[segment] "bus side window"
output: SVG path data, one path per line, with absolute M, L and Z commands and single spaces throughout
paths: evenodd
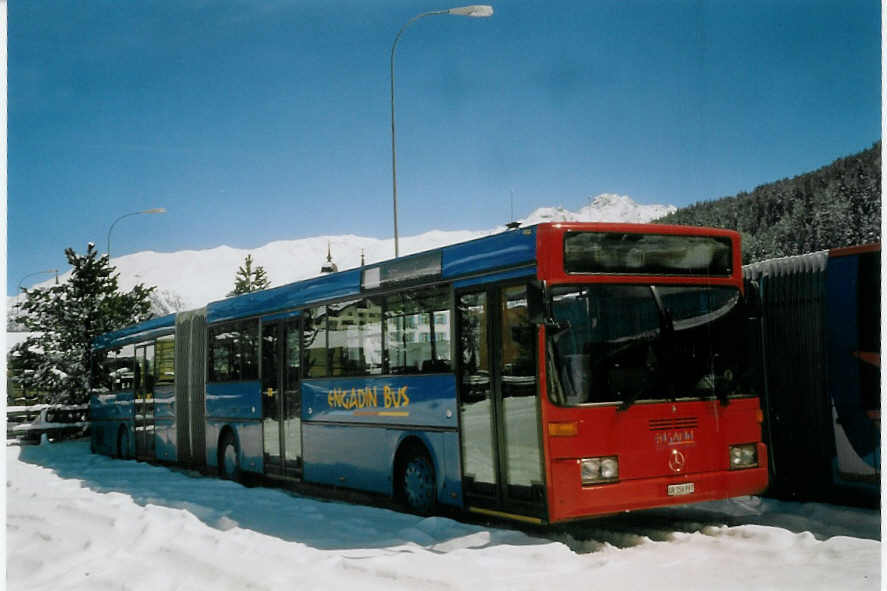
M 381 305 L 373 298 L 364 298 L 328 306 L 328 321 L 331 376 L 379 375 L 382 370 L 381 334 L 382 330 L 381 315 Z
M 208 366 L 208 381 L 213 382 L 231 381 L 239 379 L 239 369 L 236 364 L 236 338 L 230 325 L 211 327 L 208 332 L 209 361 Z
M 258 380 L 258 353 L 259 349 L 258 326 L 258 319 L 253 319 L 211 327 L 208 332 L 209 381 L 214 382 Z
M 444 287 L 401 292 L 388 296 L 385 301 L 385 351 L 390 373 L 396 374 L 445 372 L 451 370 L 450 309 L 448 290 Z
M 155 383 L 173 383 L 175 376 L 175 337 L 172 335 L 158 338 L 155 344 Z
M 155 382 L 154 362 L 155 356 L 155 348 L 153 344 L 146 346 L 145 351 L 143 371 L 144 389 L 145 393 L 153 395 Z
M 326 377 L 328 373 L 327 342 L 327 315 L 325 306 L 320 306 L 306 311 L 303 317 L 304 376 L 307 378 Z
M 239 351 L 241 364 L 240 371 L 240 380 L 258 380 L 258 353 L 259 349 L 258 320 L 248 320 L 238 323 L 238 328 L 240 349 Z
M 135 356 L 134 346 L 130 344 L 122 347 L 117 352 L 113 360 L 110 364 L 111 370 L 110 374 L 113 378 L 112 391 L 118 392 L 123 391 L 129 391 L 133 389 L 134 382 Z
M 142 382 L 141 378 L 142 374 L 142 359 L 137 358 L 134 368 L 133 388 L 136 390 L 140 390 L 142 386 Z M 142 353 L 141 351 L 138 353 Z

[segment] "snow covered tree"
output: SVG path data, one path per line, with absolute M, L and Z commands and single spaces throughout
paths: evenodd
M 696 225 L 737 229 L 743 236 L 743 262 L 750 262 L 820 250 L 871 243 L 881 240 L 881 141 L 867 150 L 838 160 L 813 172 L 759 186 L 750 193 L 742 192 L 735 196 L 697 203 L 655 221 L 660 223 Z
M 233 290 L 226 295 L 229 297 L 249 293 L 266 289 L 270 286 L 270 281 L 267 274 L 262 266 L 257 266 L 253 269 L 253 260 L 250 253 L 246 257 L 243 265 L 239 267 L 235 275 L 235 285 Z
M 80 403 L 88 401 L 88 379 L 91 357 L 91 344 L 98 335 L 150 318 L 150 298 L 154 288 L 138 284 L 129 292 L 119 292 L 118 274 L 105 255 L 98 256 L 94 243 L 90 243 L 85 254 L 79 255 L 70 247 L 64 252 L 72 269 L 71 278 L 65 283 L 49 287 L 24 290 L 27 298 L 21 306 L 22 322 L 29 331 L 36 333 L 9 351 L 9 365 L 14 374 L 13 380 L 25 390 L 44 392 L 48 398 L 47 402 Z

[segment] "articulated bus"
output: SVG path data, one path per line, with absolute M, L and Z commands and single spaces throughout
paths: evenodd
M 764 433 L 771 473 L 769 494 L 786 499 L 874 505 L 880 503 L 881 477 L 880 319 L 881 247 L 878 243 L 772 259 L 744 266 L 746 286 L 755 285 L 761 296 L 761 353 L 756 357 L 762 379 L 760 390 L 765 414 Z
M 545 223 L 210 303 L 205 308 L 152 320 L 101 337 L 95 342 L 91 404 L 93 450 L 104 454 L 189 465 L 232 479 L 248 476 L 361 491 L 390 497 L 410 510 L 423 514 L 446 507 L 533 523 L 552 523 L 625 511 L 760 493 L 768 484 L 767 451 L 760 435 L 763 413 L 749 385 L 745 333 L 753 307 L 744 304 L 739 234 L 731 231 L 673 226 L 590 223 Z

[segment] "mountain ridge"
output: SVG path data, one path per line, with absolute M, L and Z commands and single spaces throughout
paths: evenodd
M 881 141 L 870 148 L 836 160 L 813 171 L 757 186 L 753 191 L 696 203 L 654 221 L 659 223 L 727 228 L 737 230 L 742 234 L 744 263 L 835 248 L 859 245 L 881 241 Z
M 277 240 L 252 248 L 236 248 L 224 244 L 208 249 L 191 249 L 172 252 L 142 251 L 113 258 L 112 263 L 118 268 L 120 289 L 129 290 L 137 283 L 157 286 L 155 294 L 155 314 L 161 314 L 201 307 L 212 301 L 223 299 L 233 286 L 235 271 L 247 255 L 251 253 L 256 265 L 264 266 L 273 287 L 317 276 L 329 250 L 340 270 L 360 267 L 362 252 L 367 264 L 393 258 L 393 238 L 374 238 L 345 233 L 341 235 L 322 235 L 290 240 Z M 642 205 L 625 195 L 601 194 L 576 212 L 560 207 L 539 207 L 519 222 L 524 226 L 549 221 L 578 221 L 643 223 L 676 210 L 672 205 Z M 485 230 L 431 230 L 420 235 L 400 237 L 400 251 L 406 255 L 505 231 L 505 225 Z M 7 299 L 8 310 L 13 310 L 18 298 L 14 296 Z M 53 284 L 51 279 L 34 286 L 45 287 Z M 59 276 L 60 281 L 66 280 L 71 273 L 67 272 Z

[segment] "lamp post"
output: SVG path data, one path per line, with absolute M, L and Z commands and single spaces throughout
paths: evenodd
M 486 5 L 470 5 L 447 9 L 424 12 L 413 17 L 402 27 L 396 36 L 392 45 L 390 60 L 390 76 L 391 127 L 392 161 L 393 202 L 395 258 L 399 256 L 397 209 L 396 149 L 395 118 L 395 52 L 398 41 L 403 33 L 411 24 L 424 17 L 435 15 L 445 15 L 464 16 L 476 18 L 483 18 L 491 16 L 493 12 L 492 6 Z
M 162 214 L 166 213 L 166 208 L 154 208 L 152 209 L 132 212 L 122 215 L 116 219 L 114 221 L 109 228 L 107 238 L 107 254 L 109 262 L 111 258 L 111 232 L 116 224 L 121 220 L 127 217 L 144 214 Z

